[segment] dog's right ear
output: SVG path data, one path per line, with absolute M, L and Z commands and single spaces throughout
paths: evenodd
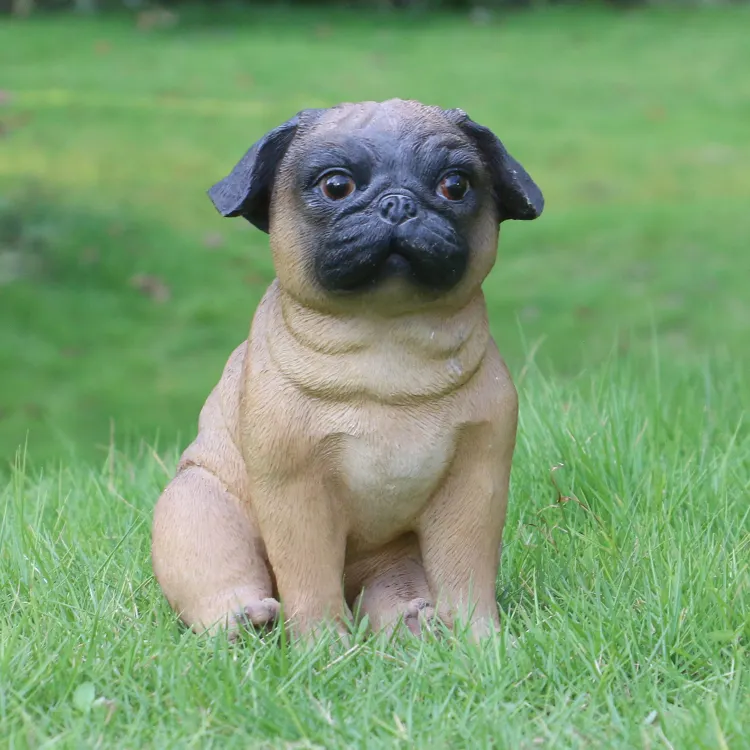
M 263 232 L 269 232 L 269 205 L 276 171 L 296 132 L 306 111 L 299 113 L 264 136 L 251 147 L 229 175 L 209 189 L 208 194 L 217 210 L 225 217 L 241 216 Z

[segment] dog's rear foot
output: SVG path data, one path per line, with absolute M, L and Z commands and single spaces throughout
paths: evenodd
M 261 632 L 271 629 L 279 619 L 280 611 L 280 604 L 275 598 L 263 598 L 246 604 L 241 610 L 234 614 L 232 623 L 230 623 L 229 634 L 231 638 L 237 638 L 241 630 L 255 630 Z
M 434 607 L 425 599 L 420 597 L 413 599 L 408 603 L 403 616 L 404 623 L 412 634 L 419 636 L 433 627 L 437 619 Z

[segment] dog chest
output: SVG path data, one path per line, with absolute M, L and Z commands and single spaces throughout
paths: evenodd
M 337 474 L 347 497 L 342 498 L 349 508 L 355 531 L 366 531 L 381 536 L 396 532 L 419 512 L 437 489 L 449 466 L 455 449 L 453 432 L 413 425 L 406 429 L 394 430 L 383 429 L 382 422 L 379 429 L 363 430 L 354 435 L 350 434 L 343 435 L 338 460 Z

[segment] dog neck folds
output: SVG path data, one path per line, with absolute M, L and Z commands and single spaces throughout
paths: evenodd
M 437 309 L 393 317 L 329 314 L 306 306 L 287 294 L 274 282 L 263 300 L 264 315 L 268 315 L 268 330 L 274 333 L 265 337 L 265 345 L 276 367 L 297 387 L 310 394 L 336 400 L 359 397 L 384 403 L 404 405 L 450 394 L 468 382 L 481 365 L 489 344 L 489 332 L 484 301 L 480 292 L 462 310 L 445 315 Z

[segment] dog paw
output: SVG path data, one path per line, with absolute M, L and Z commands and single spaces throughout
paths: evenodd
M 280 604 L 275 598 L 266 598 L 248 603 L 239 611 L 234 614 L 234 627 L 230 627 L 230 630 L 235 637 L 238 635 L 239 630 L 247 630 L 252 629 L 260 631 L 270 629 L 278 621 L 280 612 Z
M 417 636 L 421 635 L 424 630 L 429 630 L 436 620 L 436 613 L 434 607 L 426 600 L 422 598 L 416 598 L 409 602 L 404 613 L 403 618 L 405 624 L 411 633 Z

